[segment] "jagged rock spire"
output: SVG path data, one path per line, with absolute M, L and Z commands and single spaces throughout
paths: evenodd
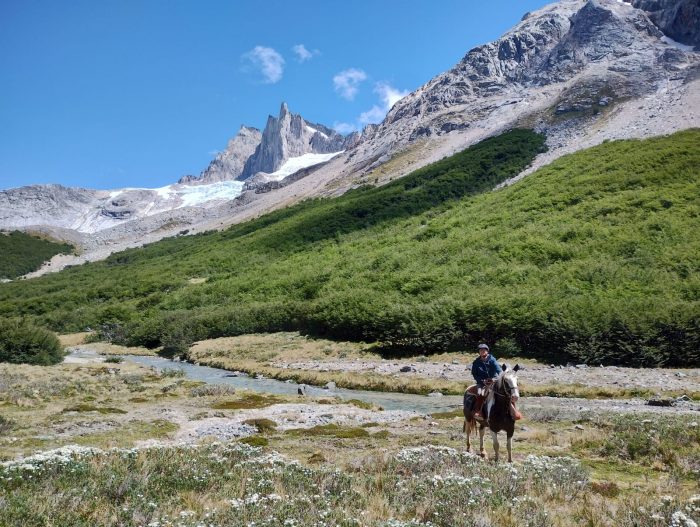
M 327 153 L 338 152 L 346 148 L 348 141 L 356 141 L 356 137 L 347 138 L 326 126 L 306 121 L 298 114 L 291 113 L 284 101 L 280 107 L 280 111 L 278 117 L 269 116 L 260 143 L 253 154 L 246 162 L 241 175 L 238 179 L 244 180 L 260 172 L 271 173 L 278 169 L 289 158 L 296 157 L 309 153 Z

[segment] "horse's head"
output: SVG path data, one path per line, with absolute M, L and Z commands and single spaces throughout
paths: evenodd
M 519 392 L 516 373 L 520 368 L 517 364 L 514 368 L 509 370 L 504 363 L 502 366 L 503 373 L 501 375 L 501 383 L 504 390 L 510 397 L 511 402 L 516 403 L 519 398 Z

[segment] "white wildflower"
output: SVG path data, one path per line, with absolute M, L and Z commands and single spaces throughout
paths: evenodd
M 671 522 L 668 527 L 698 527 L 698 524 L 681 511 L 677 511 L 672 514 L 671 518 Z

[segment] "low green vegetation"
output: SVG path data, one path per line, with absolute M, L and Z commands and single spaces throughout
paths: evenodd
M 700 129 L 654 139 L 612 142 L 559 159 L 516 184 L 496 192 L 480 193 L 524 168 L 542 148 L 542 137 L 519 129 L 488 140 L 461 153 L 380 188 L 360 188 L 339 198 L 308 201 L 220 232 L 166 240 L 40 279 L 0 285 L 0 316 L 27 315 L 63 332 L 106 326 L 113 341 L 186 353 L 192 341 L 240 334 L 294 330 L 335 339 L 374 342 L 393 352 L 416 353 L 469 348 L 482 339 L 508 348 L 514 355 L 600 364 L 697 366 L 700 362 L 700 239 L 699 187 Z M 206 282 L 190 283 L 192 277 L 206 278 Z
M 460 412 L 433 414 L 435 420 L 417 416 L 385 421 L 386 412 L 378 411 L 365 422 L 343 419 L 306 429 L 287 427 L 311 425 L 302 410 L 295 425 L 293 414 L 257 411 L 251 419 L 250 404 L 223 412 L 210 409 L 220 394 L 194 396 L 184 382 L 165 402 L 156 397 L 174 378 L 136 364 L 66 363 L 51 368 L 0 363 L 0 525 L 17 526 L 233 526 L 454 527 L 497 526 L 564 527 L 658 527 L 671 525 L 689 527 L 700 521 L 698 488 L 700 433 L 694 416 L 686 413 L 618 415 L 587 410 L 575 404 L 531 408 L 515 433 L 513 464 L 491 462 L 466 451 Z M 256 428 L 256 434 L 236 441 L 220 437 L 211 422 L 225 416 Z M 241 393 L 237 399 L 255 404 L 269 401 L 264 394 Z M 333 408 L 319 407 L 320 415 L 333 420 Z M 277 397 L 276 403 L 298 402 L 298 398 Z M 490 441 L 486 441 L 487 455 L 494 456 Z M 138 394 L 139 406 L 128 403 Z M 191 443 L 194 437 L 205 437 L 201 442 Z
M 700 482 L 700 459 L 697 454 L 700 453 L 700 428 L 697 421 L 684 420 L 663 416 L 657 416 L 641 419 L 637 416 L 617 416 L 603 415 L 597 419 L 596 427 L 601 431 L 595 435 L 583 438 L 573 443 L 574 451 L 583 457 L 617 459 L 623 463 L 635 463 L 643 466 L 659 468 L 666 471 L 672 471 L 679 478 Z
M 272 432 L 276 430 L 277 424 L 276 422 L 270 419 L 262 418 L 255 419 L 249 419 L 242 422 L 256 428 L 260 434 L 261 433 Z
M 70 254 L 74 252 L 74 247 L 65 243 L 59 243 L 24 233 L 20 231 L 0 232 L 0 270 L 0 279 L 13 279 L 39 269 L 43 263 L 49 260 L 56 254 Z
M 589 525 L 595 527 L 659 527 L 663 525 L 692 526 L 700 519 L 700 496 L 693 496 L 675 482 L 665 482 L 666 495 L 650 493 L 625 496 L 615 483 L 592 481 L 587 468 L 571 457 L 530 456 L 512 465 L 492 465 L 476 456 L 449 447 L 427 446 L 368 452 L 357 455 L 350 467 L 326 464 L 324 455 L 316 453 L 309 458 L 312 468 L 281 454 L 251 445 L 267 445 L 267 438 L 254 436 L 238 442 L 211 445 L 102 450 L 69 447 L 0 466 L 0 493 L 3 497 L 0 525 L 73 527 L 79 525 L 125 526 L 149 525 L 193 527 L 197 525 L 264 526 L 470 527 L 480 525 L 547 527 Z
M 330 436 L 342 439 L 361 438 L 370 436 L 370 433 L 365 429 L 361 427 L 352 427 L 340 426 L 336 424 L 329 424 L 327 425 L 318 425 L 311 428 L 290 429 L 286 431 L 286 434 L 304 437 Z
M 246 393 L 237 399 L 220 401 L 213 405 L 212 408 L 216 409 L 229 410 L 252 409 L 264 408 L 281 402 L 281 398 L 272 395 L 253 393 Z
M 77 405 L 64 408 L 63 412 L 97 412 L 101 414 L 126 414 L 127 412 L 121 409 L 112 407 L 102 406 L 97 406 L 90 404 L 82 403 Z
M 0 362 L 21 363 L 40 365 L 49 365 L 61 362 L 64 356 L 63 348 L 55 334 L 45 328 L 38 326 L 26 319 L 0 319 Z

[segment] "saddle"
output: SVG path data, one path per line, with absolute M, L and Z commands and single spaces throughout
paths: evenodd
M 464 408 L 469 411 L 474 411 L 476 406 L 478 395 L 478 389 L 477 385 L 471 385 L 466 390 L 464 398 Z M 489 421 L 488 411 L 490 407 L 489 402 L 494 398 L 493 391 L 493 385 L 486 385 L 483 396 L 484 400 L 481 409 L 481 413 L 484 419 L 484 423 Z M 509 403 L 509 410 L 511 417 L 515 422 L 522 418 L 522 414 L 518 410 L 514 403 Z
M 488 402 L 492 396 L 492 392 L 493 386 L 489 384 L 484 387 L 483 396 L 478 394 L 478 385 L 472 385 L 468 387 L 465 393 L 464 404 L 466 409 L 470 411 L 479 411 L 482 416 L 484 422 L 488 422 Z

